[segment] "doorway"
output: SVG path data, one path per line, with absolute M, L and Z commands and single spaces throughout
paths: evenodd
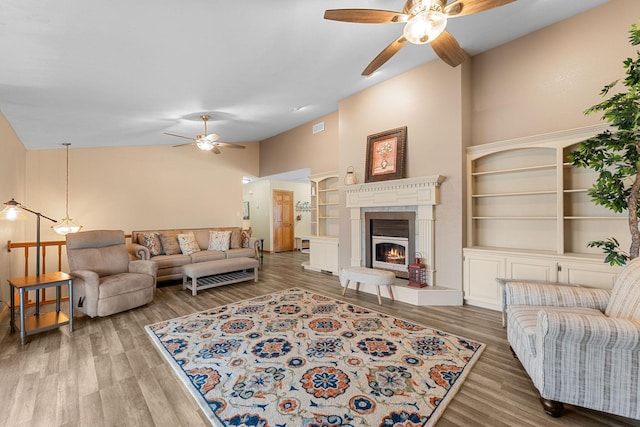
M 294 247 L 294 195 L 293 191 L 277 190 L 273 190 L 273 226 L 274 234 L 272 251 L 277 252 L 292 251 Z

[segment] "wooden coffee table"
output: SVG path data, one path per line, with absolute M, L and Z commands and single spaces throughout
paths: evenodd
M 20 277 L 8 279 L 11 291 L 10 296 L 10 322 L 11 332 L 14 333 L 17 327 L 15 320 L 15 301 L 14 296 L 16 289 L 19 293 L 19 301 L 20 323 L 19 327 L 22 346 L 27 336 L 69 324 L 69 332 L 73 332 L 73 293 L 72 278 L 69 274 L 62 272 L 55 272 L 53 273 L 45 273 L 38 276 L 32 276 Z M 40 313 L 39 289 L 56 287 L 56 312 Z M 36 291 L 36 314 L 32 317 L 25 318 L 25 300 L 27 291 Z M 63 285 L 67 285 L 69 298 L 69 316 L 60 311 L 60 303 L 61 299 L 60 290 Z

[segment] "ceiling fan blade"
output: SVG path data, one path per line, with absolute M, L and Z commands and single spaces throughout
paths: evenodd
M 434 40 L 430 43 L 433 49 L 436 53 L 444 62 L 453 67 L 455 67 L 463 63 L 467 56 L 466 52 L 462 49 L 457 41 L 450 33 L 445 30 Z
M 400 36 L 379 53 L 371 62 L 365 69 L 362 73 L 363 76 L 369 76 L 385 63 L 403 47 L 407 43 L 407 39 L 403 36 Z
M 220 154 L 221 152 L 218 148 L 217 146 L 214 146 L 211 151 L 212 152 L 215 154 Z
M 193 145 L 195 143 L 194 142 L 188 143 L 187 143 L 175 145 L 171 146 L 175 148 L 176 147 L 180 147 L 189 145 Z
M 228 148 L 245 149 L 246 147 L 242 145 L 235 144 L 229 143 L 219 142 L 215 144 L 217 145 L 216 146 Z
M 344 22 L 361 23 L 391 23 L 406 22 L 408 18 L 408 15 L 398 12 L 386 10 L 370 9 L 330 9 L 332 10 L 325 10 L 324 19 Z
M 188 139 L 193 141 L 194 139 L 195 138 L 179 135 L 171 133 L 166 133 L 166 132 L 163 134 L 167 135 L 181 138 Z
M 477 13 L 497 7 L 502 6 L 515 1 L 516 0 L 459 0 L 445 7 L 445 14 L 449 17 L 458 17 Z

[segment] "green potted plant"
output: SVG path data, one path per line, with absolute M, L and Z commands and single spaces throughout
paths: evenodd
M 604 240 L 588 242 L 588 246 L 601 248 L 606 255 L 604 261 L 612 265 L 624 265 L 628 260 L 638 257 L 640 248 L 640 231 L 638 227 L 640 213 L 638 203 L 640 195 L 640 52 L 636 52 L 636 58 L 627 58 L 624 62 L 626 77 L 605 85 L 601 92 L 601 96 L 608 96 L 614 89 L 619 90 L 603 101 L 586 110 L 584 114 L 602 113 L 602 118 L 611 124 L 609 129 L 580 143 L 577 149 L 569 153 L 569 160 L 574 166 L 588 168 L 596 171 L 598 175 L 593 185 L 588 192 L 593 202 L 618 213 L 628 210 L 628 224 L 631 240 L 629 252 L 623 250 L 616 239 L 612 237 Z M 629 43 L 635 46 L 640 44 L 640 25 L 633 24 L 630 32 Z

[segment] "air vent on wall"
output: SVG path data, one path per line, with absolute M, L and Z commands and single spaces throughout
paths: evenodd
M 314 134 L 324 131 L 324 121 L 318 123 L 313 125 L 312 132 Z

